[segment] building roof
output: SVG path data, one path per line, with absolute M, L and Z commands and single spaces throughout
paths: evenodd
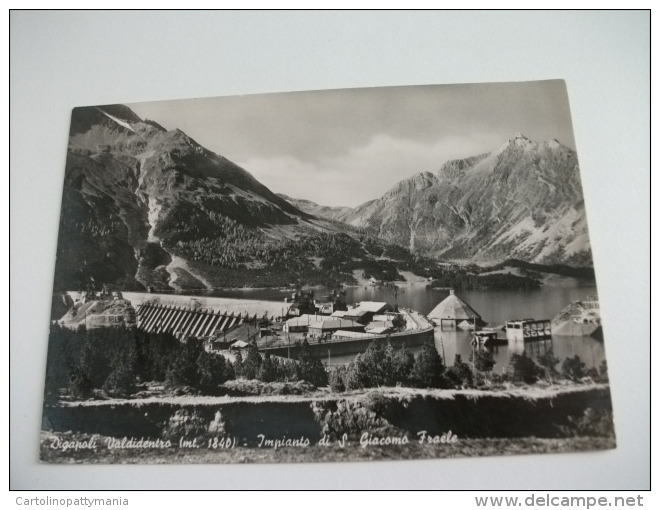
M 345 310 L 335 310 L 331 315 L 331 317 L 343 317 L 350 312 L 347 311 Z
M 357 307 L 348 311 L 352 316 L 356 311 L 361 312 L 379 313 L 386 309 L 389 305 L 385 302 L 361 301 Z
M 390 327 L 375 327 L 366 331 L 367 333 L 374 334 L 384 334 L 391 331 L 393 329 Z
M 428 315 L 429 319 L 439 320 L 443 319 L 458 320 L 475 319 L 473 318 L 481 319 L 481 316 L 470 306 L 455 295 L 453 290 L 450 290 L 450 295 L 438 304 Z
M 336 330 L 346 328 L 365 328 L 362 324 L 350 320 L 340 319 L 328 319 L 319 323 L 315 323 L 308 326 L 312 329 L 331 330 Z
M 320 316 L 308 314 L 304 314 L 299 317 L 295 317 L 287 320 L 286 322 L 287 326 L 311 326 L 317 323 L 321 323 L 326 320 L 327 320 L 327 316 Z
M 383 314 L 375 314 L 372 319 L 374 321 L 390 321 L 394 320 L 395 316 L 396 317 L 401 315 L 399 313 L 391 312 L 387 312 Z
M 392 320 L 387 320 L 383 321 L 379 320 L 378 321 L 374 320 L 367 325 L 365 329 L 369 332 L 377 332 L 374 330 L 380 330 L 384 329 L 385 330 L 392 329 L 394 326 Z
M 244 323 L 226 332 L 219 332 L 214 335 L 215 336 L 214 341 L 217 341 L 225 343 L 234 343 L 238 341 L 248 342 L 260 334 L 259 328 Z
M 344 330 L 340 330 L 332 334 L 332 338 L 351 338 L 358 339 L 371 338 L 375 338 L 374 333 L 368 333 L 353 331 Z
M 362 317 L 366 315 L 366 314 L 371 312 L 369 312 L 364 310 L 352 309 L 354 310 L 349 310 L 349 312 L 343 317 Z

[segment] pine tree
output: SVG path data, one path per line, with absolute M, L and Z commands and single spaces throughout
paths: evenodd
M 491 352 L 486 349 L 480 349 L 475 352 L 474 357 L 474 361 L 475 369 L 481 372 L 490 372 L 494 368 L 495 362 L 492 352 Z
M 585 369 L 586 365 L 577 354 L 572 358 L 567 358 L 563 361 L 562 366 L 562 374 L 567 378 L 571 380 L 576 382 L 582 379 L 585 375 Z
M 180 386 L 185 385 L 195 387 L 199 386 L 200 377 L 198 370 L 197 361 L 203 349 L 202 342 L 194 338 L 189 338 L 179 352 L 173 351 L 170 356 L 170 362 L 167 369 L 166 382 L 172 386 Z
M 277 368 L 270 355 L 270 353 L 266 353 L 264 358 L 258 371 L 257 378 L 264 382 L 272 382 L 277 380 Z
M 328 378 L 330 387 L 332 391 L 337 392 L 342 392 L 346 390 L 344 380 L 346 376 L 347 369 L 343 366 L 337 366 L 329 372 Z
M 404 344 L 394 355 L 392 361 L 392 378 L 395 384 L 407 385 L 411 383 L 412 379 L 413 370 L 415 362 L 415 358 L 412 352 Z
M 522 355 L 514 354 L 511 356 L 509 368 L 510 366 L 511 377 L 514 382 L 524 382 L 528 384 L 533 384 L 538 380 L 539 368 L 532 359 L 528 358 L 523 351 Z
M 75 336 L 77 332 L 72 332 L 63 328 L 56 323 L 50 328 L 45 387 L 45 401 L 52 404 L 60 399 L 60 389 L 67 386 L 69 378 L 69 368 L 70 364 L 68 355 L 70 338 Z
M 328 383 L 328 377 L 322 362 L 315 356 L 311 352 L 307 340 L 304 340 L 298 357 L 298 377 L 300 380 L 304 380 L 318 387 L 326 386 Z
M 93 386 L 87 375 L 87 369 L 79 364 L 72 367 L 70 371 L 68 389 L 69 387 L 69 394 L 76 399 L 84 399 L 90 397 L 93 392 Z
M 366 351 L 359 356 L 355 358 L 355 366 L 360 385 L 363 388 L 391 385 L 392 371 L 392 362 L 393 350 L 391 345 L 384 347 L 378 342 L 372 342 L 368 347 Z
M 455 387 L 471 387 L 473 384 L 473 375 L 470 366 L 466 363 L 462 362 L 462 358 L 460 354 L 456 354 L 453 366 L 447 370 L 446 375 Z
M 559 374 L 558 373 L 555 367 L 560 362 L 559 358 L 555 357 L 551 348 L 543 354 L 537 356 L 537 361 L 544 370 L 547 378 L 554 383 L 555 376 Z
M 414 363 L 412 376 L 416 384 L 421 387 L 429 387 L 438 388 L 443 386 L 443 375 L 445 367 L 441 358 L 434 344 L 429 342 L 424 345 L 421 352 L 417 356 Z
M 94 388 L 101 388 L 105 381 L 112 371 L 111 363 L 106 351 L 107 347 L 103 344 L 105 339 L 98 339 L 98 333 L 93 335 L 89 335 L 80 355 L 80 366 L 86 370 L 86 375 Z
M 228 380 L 234 378 L 234 370 L 230 363 L 226 362 L 225 358 L 220 355 L 201 351 L 197 359 L 197 370 L 199 378 L 199 387 L 205 389 L 214 389 Z
M 233 366 L 235 377 L 242 377 L 243 375 L 243 357 L 240 350 L 236 352 L 235 359 L 233 363 Z
M 135 374 L 131 367 L 125 364 L 118 364 L 109 375 L 104 384 L 103 387 L 107 394 L 114 397 L 127 397 L 136 392 L 135 378 Z
M 348 366 L 344 374 L 343 380 L 344 386 L 346 390 L 352 390 L 361 388 L 360 379 L 357 368 L 356 361 L 353 361 Z M 361 356 L 359 354 L 356 358 L 356 360 Z
M 242 363 L 242 375 L 247 379 L 253 379 L 257 378 L 258 371 L 262 363 L 262 358 L 255 343 L 251 342 L 248 346 L 245 360 Z

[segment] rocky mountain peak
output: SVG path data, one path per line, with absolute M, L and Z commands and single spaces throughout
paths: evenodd
M 535 145 L 535 142 L 532 141 L 524 135 L 522 133 L 518 132 L 511 138 L 504 143 L 499 149 L 496 153 L 499 154 L 505 153 L 508 151 L 516 151 L 529 149 Z
M 292 228 L 308 220 L 310 216 L 276 195 L 241 167 L 203 147 L 179 129 L 165 130 L 157 123 L 142 120 L 128 107 L 121 105 L 75 108 L 72 115 L 64 190 L 60 239 L 86 246 L 85 250 L 61 264 L 55 281 L 62 286 L 83 285 L 89 276 L 108 282 L 123 282 L 135 288 L 145 288 L 155 282 L 162 287 L 176 280 L 183 269 L 174 266 L 164 269 L 169 264 L 192 264 L 200 259 L 200 245 L 208 255 L 222 252 L 213 245 L 215 239 L 229 235 L 256 238 L 270 228 Z M 104 262 L 109 252 L 114 259 L 111 265 Z M 221 255 L 208 256 L 206 260 L 220 260 Z M 67 253 L 66 243 L 57 248 Z M 229 265 L 239 262 L 222 259 Z
M 458 179 L 464 176 L 466 171 L 474 167 L 478 163 L 487 157 L 489 154 L 484 154 L 462 159 L 456 159 L 445 162 L 437 172 L 437 178 L 444 180 L 453 180 Z
M 579 177 L 579 169 L 575 152 L 556 141 L 535 142 L 518 132 L 498 149 L 492 153 L 445 162 L 435 175 L 424 172 L 402 181 L 379 199 L 354 209 L 352 213 L 343 215 L 344 221 L 359 227 L 367 227 L 379 233 L 388 241 L 412 248 L 424 254 L 445 258 L 491 261 L 513 256 L 524 260 L 545 263 L 563 262 L 589 264 L 590 250 Z

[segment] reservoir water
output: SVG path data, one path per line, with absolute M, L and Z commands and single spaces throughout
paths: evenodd
M 500 325 L 509 320 L 518 318 L 551 319 L 571 302 L 597 295 L 596 286 L 547 286 L 531 291 L 505 290 L 486 290 L 456 291 L 457 295 L 479 313 L 483 319 L 491 325 Z M 491 348 L 496 362 L 495 371 L 500 372 L 506 371 L 511 354 L 524 352 L 533 358 L 549 349 L 561 360 L 578 355 L 588 368 L 600 366 L 605 357 L 603 342 L 591 337 L 554 336 L 550 339 L 495 346 Z M 449 290 L 432 288 L 421 285 L 401 285 L 397 299 L 399 307 L 411 308 L 426 315 L 441 301 L 449 295 Z M 473 349 L 470 332 L 445 330 L 435 328 L 435 345 L 448 367 L 452 365 L 457 353 L 464 362 L 469 362 Z M 251 290 L 230 290 L 213 293 L 218 296 L 248 299 L 258 299 L 282 301 L 292 292 L 279 289 L 255 289 Z M 346 287 L 346 299 L 348 303 L 363 301 L 381 301 L 394 302 L 393 296 L 382 287 Z M 348 363 L 353 359 L 354 355 L 332 357 L 331 364 Z M 328 293 L 327 289 L 315 288 L 316 299 L 323 299 Z M 421 348 L 410 348 L 414 353 Z

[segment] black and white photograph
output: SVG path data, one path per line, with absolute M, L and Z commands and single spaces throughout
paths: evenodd
M 559 80 L 342 89 L 75 107 L 71 113 L 48 337 L 40 457 L 46 463 L 222 464 L 369 461 L 587 452 L 617 448 L 605 345 L 611 340 L 603 327 L 566 83 Z

